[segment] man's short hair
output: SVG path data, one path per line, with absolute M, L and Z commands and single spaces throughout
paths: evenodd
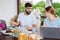
M 30 3 L 25 3 L 25 7 L 32 7 L 32 4 Z

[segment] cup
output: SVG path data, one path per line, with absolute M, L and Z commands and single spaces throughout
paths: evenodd
M 25 33 L 19 33 L 18 36 L 18 40 L 27 40 L 27 37 Z

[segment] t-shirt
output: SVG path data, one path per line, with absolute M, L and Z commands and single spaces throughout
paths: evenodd
M 33 25 L 31 24 L 36 24 L 37 23 L 36 18 L 31 12 L 31 14 L 26 16 L 25 14 L 24 16 L 24 12 L 22 13 L 20 13 L 18 17 L 18 21 L 22 22 L 21 23 L 21 26 L 28 26 L 26 25 L 31 26 Z
M 54 21 L 50 21 L 49 18 L 46 18 L 44 21 L 44 25 L 45 23 L 47 27 L 60 27 L 60 18 L 58 16 L 57 19 L 56 17 Z

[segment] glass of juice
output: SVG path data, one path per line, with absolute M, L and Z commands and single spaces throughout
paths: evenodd
M 18 38 L 18 40 L 27 40 L 27 37 L 25 33 L 19 33 Z

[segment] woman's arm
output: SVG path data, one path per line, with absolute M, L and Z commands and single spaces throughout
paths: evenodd
M 20 25 L 20 22 L 16 21 L 18 22 L 12 22 L 13 25 L 18 26 Z
M 46 27 L 46 24 L 43 24 L 42 27 Z

